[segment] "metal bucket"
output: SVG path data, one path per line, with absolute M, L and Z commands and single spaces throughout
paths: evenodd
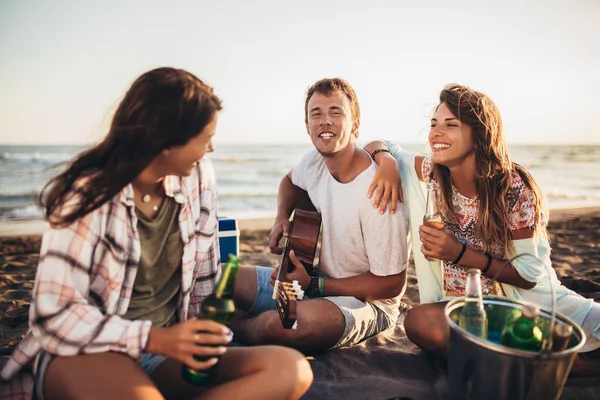
M 577 324 L 560 314 L 556 314 L 556 320 L 570 325 L 574 328 L 566 350 L 557 352 L 543 351 L 538 353 L 512 349 L 494 342 L 499 342 L 503 327 L 520 315 L 520 311 L 525 302 L 502 297 L 486 296 L 483 301 L 488 318 L 488 340 L 482 339 L 471 334 L 459 327 L 458 322 L 459 315 L 464 303 L 464 296 L 450 301 L 445 308 L 445 313 L 450 329 L 448 348 L 448 365 L 449 383 L 451 398 L 463 400 L 477 399 L 494 400 L 550 400 L 559 398 L 578 351 L 585 343 L 585 333 Z M 545 338 L 549 337 L 553 312 L 540 308 L 539 325 Z

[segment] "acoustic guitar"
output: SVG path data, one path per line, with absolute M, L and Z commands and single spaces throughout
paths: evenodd
M 295 207 L 290 220 L 290 227 L 283 250 L 282 258 L 274 288 L 274 298 L 276 302 L 276 307 L 281 319 L 283 327 L 288 330 L 294 328 L 297 315 L 297 309 L 298 293 L 294 286 L 287 278 L 287 273 L 293 271 L 295 267 L 289 259 L 289 253 L 292 249 L 297 257 L 310 276 L 316 271 L 314 265 L 321 228 L 321 215 L 317 212 L 306 191 L 298 188 L 299 193 L 296 199 Z

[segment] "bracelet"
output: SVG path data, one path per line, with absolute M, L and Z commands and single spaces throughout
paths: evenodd
M 466 251 L 467 247 L 465 244 L 462 244 L 462 249 L 460 253 L 457 258 L 453 261 L 453 264 L 458 264 L 458 263 L 461 259 Z
M 319 297 L 321 297 L 323 296 L 324 288 L 324 278 L 320 276 L 318 278 L 318 287 Z
M 386 152 L 390 154 L 392 153 L 387 149 L 381 148 L 379 149 L 377 149 L 371 153 L 371 157 L 374 161 L 375 159 L 375 155 L 381 152 Z
M 484 267 L 481 271 L 482 275 L 485 275 L 488 271 L 490 268 L 492 264 L 492 259 L 491 255 L 486 252 L 485 254 L 487 258 L 487 262 L 485 268 Z
M 322 285 L 321 280 L 324 278 L 317 276 L 312 276 L 308 287 L 305 291 L 305 294 L 310 298 L 314 298 L 319 297 L 322 293 L 322 288 L 321 290 Z

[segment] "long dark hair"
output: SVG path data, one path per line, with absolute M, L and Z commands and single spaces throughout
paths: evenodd
M 518 198 L 517 194 L 512 192 L 512 171 L 517 172 L 531 192 L 535 209 L 535 224 L 534 233 L 547 236 L 546 228 L 543 222 L 542 214 L 547 215 L 541 190 L 529 172 L 519 164 L 511 162 L 504 137 L 501 115 L 495 103 L 486 95 L 461 85 L 451 84 L 444 87 L 439 96 L 439 106 L 444 102 L 455 117 L 472 128 L 472 135 L 475 146 L 475 157 L 477 178 L 475 184 L 480 206 L 479 209 L 476 229 L 482 239 L 485 250 L 492 242 L 499 242 L 506 257 L 513 255 L 512 237 L 508 221 L 508 197 Z M 441 186 L 441 199 L 446 216 L 452 218 L 452 196 L 450 172 L 446 166 L 433 163 L 432 172 Z
M 162 150 L 172 147 L 184 145 L 203 130 L 212 120 L 222 107 L 220 99 L 213 93 L 213 89 L 185 70 L 163 67 L 146 72 L 135 81 L 126 93 L 115 113 L 108 133 L 101 143 L 81 153 L 72 160 L 66 170 L 49 181 L 42 190 L 39 200 L 45 211 L 46 219 L 54 226 L 66 226 L 96 209 L 113 197 L 142 172 Z

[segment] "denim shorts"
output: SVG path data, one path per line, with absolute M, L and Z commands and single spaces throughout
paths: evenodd
M 329 301 L 336 305 L 343 315 L 345 320 L 345 328 L 343 334 L 333 348 L 353 345 L 361 341 L 395 325 L 395 321 L 392 321 L 381 309 L 369 302 L 364 302 L 356 298 L 348 296 L 329 296 L 321 298 Z M 250 315 L 257 315 L 266 311 L 276 308 L 275 300 L 272 299 L 274 287 L 269 282 L 273 269 L 269 267 L 256 266 L 257 282 L 257 295 L 250 311 Z
M 32 400 L 45 400 L 43 392 L 43 384 L 48 366 L 55 356 L 51 355 L 45 351 L 42 351 L 37 357 L 34 366 L 34 383 L 33 396 Z M 141 359 L 137 362 L 143 370 L 150 376 L 161 363 L 166 360 L 165 356 L 147 353 L 143 353 Z

